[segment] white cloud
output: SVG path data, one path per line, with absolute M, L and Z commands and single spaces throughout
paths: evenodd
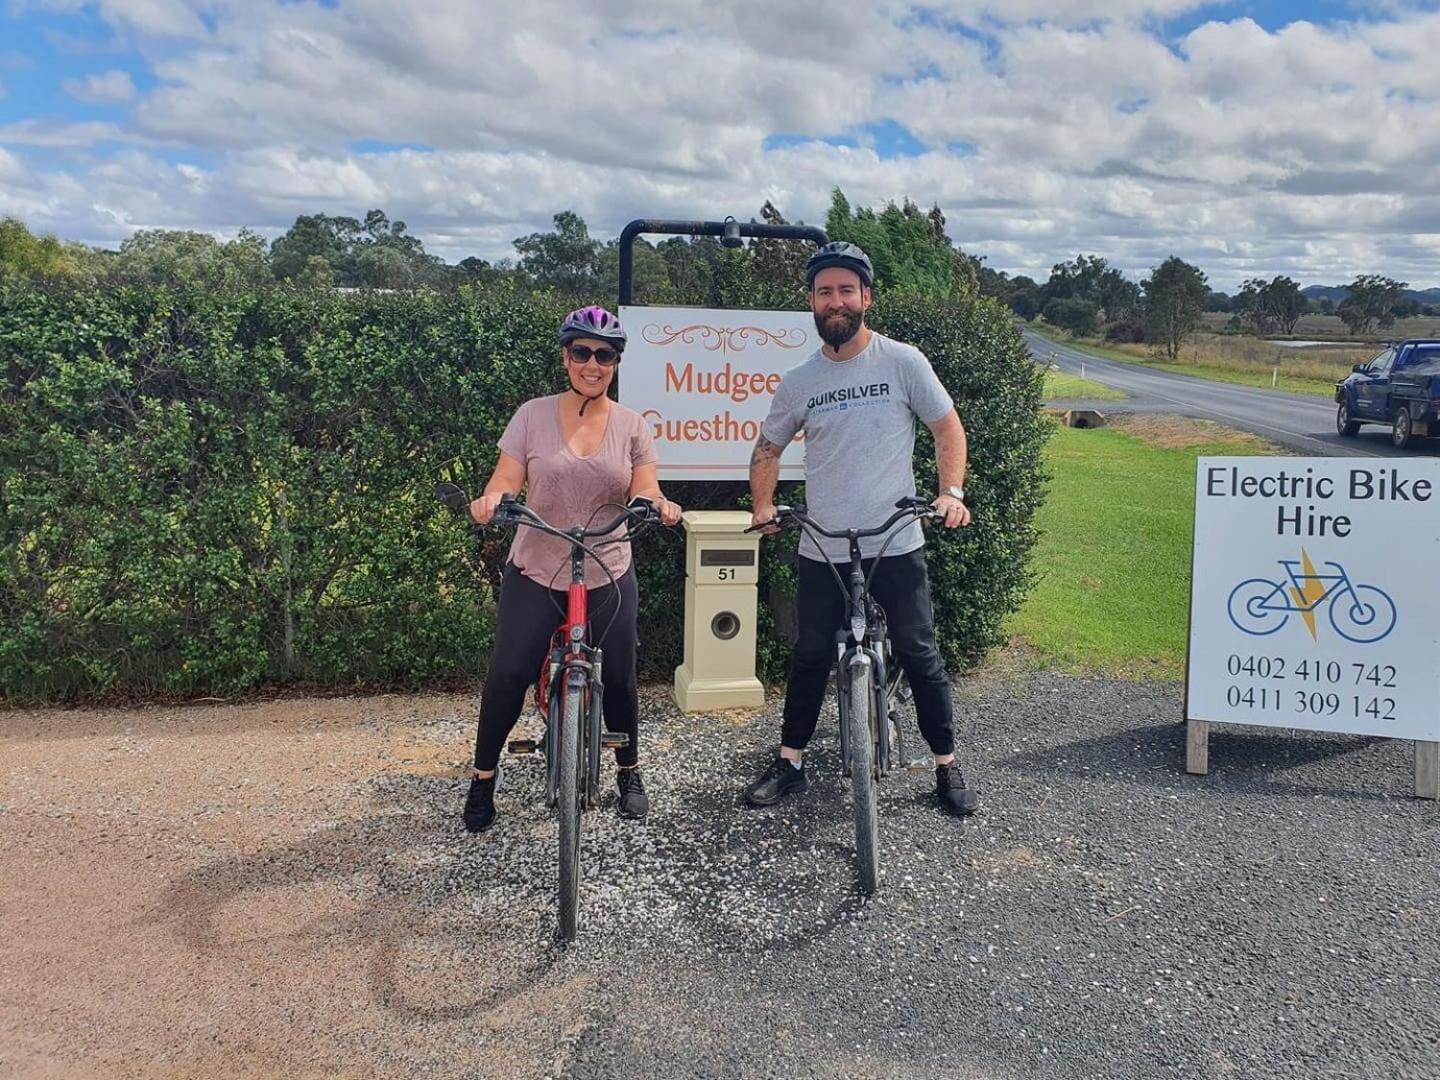
M 128 73 L 121 70 L 113 70 L 102 73 L 92 74 L 83 79 L 65 79 L 62 83 L 63 90 L 73 98 L 85 104 L 98 105 L 122 104 L 134 98 L 136 89 Z
M 11 9 L 20 14 L 32 9 L 72 14 L 93 7 L 106 22 L 120 30 L 161 37 L 190 38 L 204 36 L 207 30 L 201 14 L 221 11 L 226 5 L 224 0 L 12 0 Z
M 17 156 L 0 146 L 0 183 L 18 185 L 33 182 L 29 172 Z
M 37 119 L 28 119 L 0 126 L 0 144 L 53 148 L 88 148 L 99 142 L 150 142 L 135 136 L 116 124 L 107 122 L 56 123 Z
M 573 207 L 604 237 L 635 216 L 752 216 L 768 197 L 793 219 L 821 221 L 836 184 L 858 205 L 903 199 L 942 205 L 956 240 L 1000 268 L 1044 275 L 1054 262 L 1093 251 L 1140 275 L 1173 253 L 1196 262 L 1222 287 L 1258 272 L 1325 280 L 1375 270 L 1430 283 L 1440 215 L 1428 190 L 1440 159 L 1440 14 L 1398 11 L 1385 19 L 1267 30 L 1248 18 L 1206 23 L 1175 43 L 1157 36 L 1161 20 L 1202 6 L 1189 0 L 1115 0 L 1098 8 L 1072 0 L 942 0 L 919 11 L 891 0 L 866 4 L 605 0 L 583 5 L 556 0 L 481 5 L 459 0 L 349 0 L 334 10 L 313 4 L 233 6 L 228 0 L 99 0 L 100 16 L 141 44 L 159 80 L 122 124 L 62 124 L 35 118 L 0 127 L 0 145 L 47 148 L 50 171 L 28 168 L 43 192 L 29 197 L 45 227 L 81 239 L 115 239 L 138 225 L 282 231 L 299 212 L 354 213 L 380 205 L 447 258 L 508 255 L 513 237 L 547 226 L 553 212 Z M 866 124 L 897 119 L 931 149 L 916 157 L 883 158 L 864 136 L 860 149 L 813 142 L 765 152 L 770 134 L 859 135 Z M 100 140 L 133 148 L 98 163 L 86 152 Z M 359 141 L 427 148 L 356 154 Z M 81 0 L 43 0 L 50 9 L 75 9 Z

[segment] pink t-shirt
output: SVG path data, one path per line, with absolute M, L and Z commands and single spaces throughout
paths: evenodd
M 527 481 L 525 503 L 550 525 L 563 529 L 578 526 L 594 527 L 614 518 L 627 500 L 634 468 L 657 462 L 650 431 L 640 413 L 612 401 L 606 431 L 600 447 L 588 457 L 579 457 L 567 447 L 560 422 L 559 405 L 562 394 L 528 400 L 513 416 L 497 445 L 502 452 L 524 464 Z M 562 590 L 570 586 L 569 542 L 523 525 L 518 527 L 508 557 L 525 576 L 543 585 Z M 609 571 L 619 578 L 631 565 L 630 544 L 621 542 L 598 549 Z M 609 580 L 591 557 L 586 557 L 586 584 L 592 588 L 607 584 Z M 597 541 L 586 541 L 592 549 Z M 623 527 L 613 535 L 623 535 Z

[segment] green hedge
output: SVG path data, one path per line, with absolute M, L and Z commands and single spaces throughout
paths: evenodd
M 493 635 L 493 593 L 509 539 L 497 534 L 479 546 L 432 502 L 434 485 L 445 478 L 476 487 L 494 466 L 496 436 L 520 402 L 561 386 L 554 333 L 565 304 L 512 289 L 383 295 L 281 290 L 233 295 L 162 290 L 9 287 L 0 293 L 0 692 L 10 701 L 76 700 L 120 693 L 137 696 L 223 694 L 263 685 L 410 687 L 481 675 Z M 967 484 L 978 527 L 933 539 L 932 566 L 941 636 L 953 660 L 976 654 L 1000 638 L 1000 620 L 1022 596 L 1041 485 L 1040 381 L 1004 311 L 987 302 L 960 306 L 894 296 L 876 305 L 875 326 L 926 350 L 955 397 L 971 434 L 972 478 Z M 641 543 L 643 667 L 649 677 L 666 678 L 679 661 L 684 540 L 657 534 Z M 762 671 L 783 675 L 794 538 L 764 545 Z M 672 484 L 670 494 L 690 506 L 734 506 L 744 484 Z M 933 454 L 923 434 L 921 486 L 934 489 Z

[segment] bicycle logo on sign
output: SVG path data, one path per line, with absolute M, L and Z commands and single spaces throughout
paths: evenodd
M 1315 610 L 1327 602 L 1330 626 L 1343 638 L 1354 643 L 1375 643 L 1392 633 L 1397 621 L 1397 609 L 1391 597 L 1375 585 L 1353 583 L 1344 567 L 1335 562 L 1322 563 L 1330 572 L 1319 573 L 1306 555 L 1302 560 L 1278 560 L 1285 571 L 1286 579 L 1252 578 L 1241 582 L 1230 592 L 1227 609 L 1230 620 L 1242 632 L 1256 636 L 1273 634 L 1284 627 L 1292 614 L 1301 614 L 1313 639 L 1316 634 Z

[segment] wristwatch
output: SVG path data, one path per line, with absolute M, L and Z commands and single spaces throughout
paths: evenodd
M 963 487 L 957 486 L 949 486 L 943 490 L 943 494 L 953 498 L 960 502 L 964 502 L 964 491 Z

